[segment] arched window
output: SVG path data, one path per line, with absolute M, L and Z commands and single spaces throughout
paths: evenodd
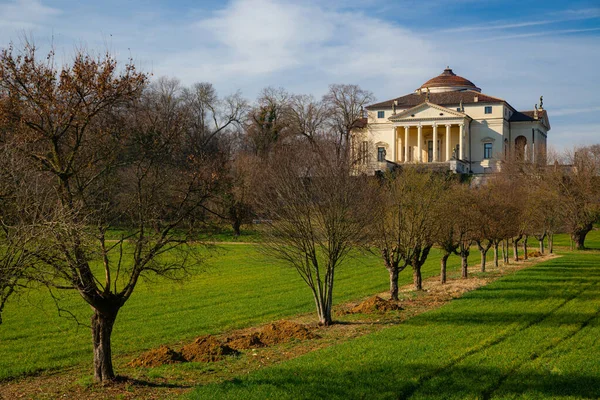
M 518 136 L 515 140 L 515 156 L 517 160 L 525 160 L 527 147 L 527 141 L 526 137 L 522 136 Z

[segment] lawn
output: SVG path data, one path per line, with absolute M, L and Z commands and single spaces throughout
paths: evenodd
M 314 303 L 307 287 L 295 271 L 273 262 L 258 251 L 256 245 L 242 244 L 224 244 L 212 250 L 203 270 L 181 283 L 157 279 L 141 281 L 132 297 L 120 312 L 113 332 L 113 354 L 117 357 L 127 354 L 132 354 L 164 344 L 176 344 L 203 334 L 224 332 L 233 329 L 251 326 L 308 312 L 314 312 Z M 78 325 L 65 313 L 59 317 L 55 303 L 46 291 L 38 290 L 9 302 L 3 316 L 4 321 L 0 328 L 0 379 L 41 371 L 78 365 L 83 374 L 91 373 L 91 335 L 88 327 L 91 311 L 75 292 L 63 294 L 59 302 L 60 306 L 74 314 L 82 325 Z M 386 290 L 388 285 L 388 274 L 376 256 L 357 254 L 338 270 L 333 302 L 338 303 L 368 296 Z M 425 277 L 439 274 L 439 253 L 433 251 L 423 270 Z M 407 270 L 400 277 L 400 285 L 409 284 L 413 274 Z M 458 269 L 458 256 L 450 259 L 450 269 Z
M 600 254 L 596 251 L 571 253 L 517 272 L 435 310 L 413 318 L 402 324 L 335 346 L 320 350 L 225 383 L 198 387 L 190 397 L 194 399 L 215 398 L 257 399 L 272 398 L 306 399 L 319 398 L 367 398 L 371 399 L 420 398 L 458 399 L 469 398 L 600 398 L 600 283 Z M 596 230 L 590 234 L 588 246 L 599 244 L 600 236 Z

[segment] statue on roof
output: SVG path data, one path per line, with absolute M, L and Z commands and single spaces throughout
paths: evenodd
M 539 109 L 542 110 L 543 110 L 543 96 L 540 96 L 540 102 Z
M 463 101 L 461 98 L 460 102 L 459 107 L 460 112 L 464 112 L 464 108 Z
M 428 86 L 427 89 L 425 101 L 428 102 L 430 101 L 430 90 Z
M 535 104 L 534 109 L 534 119 L 538 119 L 538 106 L 539 105 Z

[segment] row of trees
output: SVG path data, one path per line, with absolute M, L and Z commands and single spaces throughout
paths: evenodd
M 445 262 L 451 253 L 463 258 L 463 276 L 467 277 L 467 260 L 473 242 L 479 247 L 485 269 L 485 253 L 493 247 L 497 266 L 500 245 L 524 243 L 529 235 L 542 239 L 566 226 L 580 247 L 598 214 L 597 170 L 599 153 L 595 147 L 578 151 L 573 168 L 535 168 L 519 163 L 506 163 L 501 175 L 478 187 L 458 181 L 456 176 L 409 168 L 376 178 L 358 174 L 350 146 L 352 131 L 362 125 L 363 107 L 374 100 L 372 94 L 353 85 L 332 85 L 322 99 L 288 93 L 283 90 L 266 89 L 252 106 L 237 93 L 221 99 L 209 83 L 183 87 L 175 80 L 161 78 L 152 82 L 131 63 L 120 68 L 110 55 L 92 56 L 80 51 L 69 65 L 57 66 L 53 53 L 40 58 L 28 43 L 20 51 L 9 46 L 0 53 L 0 227 L 0 314 L 7 299 L 16 291 L 41 284 L 53 291 L 74 289 L 91 308 L 95 380 L 112 380 L 111 334 L 119 312 L 131 296 L 139 280 L 152 273 L 179 280 L 199 264 L 197 234 L 213 223 L 229 222 L 238 235 L 243 224 L 256 217 L 266 224 L 264 250 L 295 268 L 312 292 L 320 323 L 332 324 L 331 311 L 336 270 L 353 249 L 377 249 L 390 275 L 391 297 L 398 298 L 398 275 L 410 265 L 417 290 L 422 289 L 421 267 L 435 245 L 443 251 L 441 280 L 445 281 Z
M 197 246 L 192 244 L 198 237 L 197 233 L 216 221 L 228 220 L 239 234 L 240 225 L 258 210 L 254 176 L 276 147 L 292 146 L 299 136 L 312 143 L 322 136 L 332 138 L 337 153 L 342 154 L 355 121 L 362 117 L 361 107 L 372 100 L 372 95 L 356 86 L 332 85 L 324 99 L 291 95 L 282 90 L 265 89 L 253 107 L 239 93 L 221 99 L 209 83 L 201 83 L 183 88 L 176 80 L 161 78 L 152 82 L 130 62 L 121 67 L 110 54 L 94 55 L 79 51 L 70 63 L 58 65 L 53 52 L 40 56 L 32 44 L 26 42 L 22 48 L 9 46 L 0 52 L 0 227 L 0 315 L 5 303 L 14 292 L 33 286 L 45 285 L 51 292 L 74 289 L 92 309 L 91 330 L 93 341 L 95 380 L 104 381 L 114 379 L 111 352 L 111 333 L 120 310 L 131 296 L 139 280 L 151 273 L 179 280 L 198 265 Z

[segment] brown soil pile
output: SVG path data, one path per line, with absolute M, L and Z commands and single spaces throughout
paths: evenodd
M 194 342 L 183 347 L 181 351 L 182 355 L 187 361 L 198 362 L 208 362 L 219 361 L 225 356 L 238 354 L 238 352 L 227 345 L 222 344 L 221 342 L 211 335 L 208 335 L 196 338 Z
M 259 335 L 261 341 L 266 345 L 271 345 L 286 342 L 292 340 L 292 339 L 303 340 L 319 338 L 319 336 L 313 333 L 310 328 L 304 325 L 288 321 L 283 320 L 268 325 L 263 328 Z
M 241 336 L 235 336 L 227 338 L 226 341 L 227 346 L 228 346 L 235 350 L 243 350 L 259 348 L 267 346 L 262 342 L 259 334 L 255 332 L 250 334 Z
M 385 300 L 377 296 L 375 296 L 368 299 L 356 306 L 351 309 L 349 313 L 361 313 L 366 314 L 379 312 L 380 313 L 396 310 L 402 310 L 402 308 L 396 301 L 390 300 Z
M 533 251 L 528 253 L 528 257 L 540 257 L 544 255 L 540 252 L 538 251 Z
M 181 353 L 177 352 L 166 346 L 161 346 L 160 348 L 151 350 L 142 354 L 137 358 L 131 361 L 128 365 L 132 367 L 155 367 L 166 364 L 171 364 L 185 361 Z

